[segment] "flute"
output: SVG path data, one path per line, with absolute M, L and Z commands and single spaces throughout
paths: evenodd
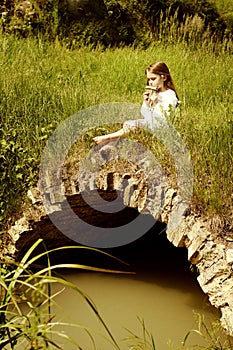
M 152 108 L 155 103 L 157 103 L 158 99 L 157 92 L 158 94 L 159 88 L 159 87 L 152 86 L 146 85 L 146 92 L 148 92 L 148 103 L 150 108 Z

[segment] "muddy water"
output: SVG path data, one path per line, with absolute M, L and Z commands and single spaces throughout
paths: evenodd
M 179 349 L 186 334 L 193 328 L 198 328 L 194 312 L 205 315 L 207 325 L 219 316 L 218 312 L 209 304 L 207 298 L 201 290 L 196 280 L 196 274 L 190 270 L 190 265 L 187 261 L 187 252 L 185 248 L 175 248 L 168 242 L 164 233 L 160 234 L 161 228 L 154 229 L 135 242 L 123 247 L 113 249 L 109 252 L 129 263 L 129 269 L 136 273 L 132 275 L 118 275 L 88 272 L 66 272 L 65 277 L 87 293 L 94 301 L 101 315 L 117 341 L 121 350 L 130 349 L 122 340 L 130 335 L 126 328 L 140 336 L 142 332 L 142 328 L 138 318 L 143 319 L 147 328 L 154 336 L 157 350 Z M 83 325 L 93 329 L 90 333 L 94 336 L 97 349 L 104 350 L 115 349 L 103 338 L 108 335 L 85 301 L 73 291 L 66 289 L 57 299 L 59 306 L 53 310 L 57 316 L 57 320 Z M 94 348 L 88 334 L 82 329 L 63 326 L 62 330 L 67 331 L 71 337 L 79 343 L 82 349 L 89 350 Z M 205 345 L 203 338 L 194 333 L 187 344 L 192 345 L 196 344 Z M 63 342 L 62 349 L 71 350 L 76 346 Z M 97 263 L 98 257 L 84 257 L 92 264 Z M 111 265 L 108 261 L 100 261 L 100 265 L 107 267 Z M 118 262 L 114 267 L 126 269 Z M 188 345 L 183 348 L 188 349 Z

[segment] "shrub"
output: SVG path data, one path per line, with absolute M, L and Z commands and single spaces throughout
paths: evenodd
M 59 27 L 58 8 L 58 0 L 55 1 L 51 0 L 34 0 L 28 1 L 16 0 L 17 1 L 8 0 L 2 1 L 0 3 L 0 10 L 2 27 L 2 31 L 6 33 L 14 34 L 23 37 L 27 37 L 30 35 L 36 35 L 36 36 L 40 33 L 44 35 L 48 38 L 52 38 L 57 35 L 58 25 Z
M 168 22 L 176 23 L 176 30 L 184 27 L 188 19 L 189 22 L 199 18 L 203 25 L 203 32 L 207 31 L 209 35 L 221 41 L 227 33 L 229 37 L 232 33 L 233 23 L 220 14 L 215 5 L 207 0 L 202 0 L 194 2 L 190 0 L 149 0 L 145 1 L 141 0 L 106 0 L 95 2 L 85 2 L 89 6 L 84 6 L 81 10 L 77 9 L 72 16 L 71 11 L 66 2 L 57 0 L 32 0 L 28 1 L 16 0 L 15 2 L 11 0 L 0 0 L 0 11 L 2 23 L 2 30 L 7 33 L 13 33 L 25 37 L 29 35 L 35 35 L 42 34 L 44 38 L 53 40 L 58 36 L 60 40 L 64 40 L 69 46 L 74 46 L 91 45 L 95 47 L 100 44 L 104 46 L 141 45 L 149 45 L 152 41 L 157 40 L 168 33 L 170 26 Z M 164 22 L 166 26 L 164 33 Z

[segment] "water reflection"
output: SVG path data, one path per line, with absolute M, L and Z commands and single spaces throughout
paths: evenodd
M 185 334 L 193 328 L 197 328 L 193 312 L 204 314 L 207 320 L 214 320 L 220 315 L 208 302 L 207 298 L 201 290 L 196 280 L 196 275 L 190 271 L 190 265 L 187 260 L 187 252 L 185 248 L 175 248 L 167 239 L 162 225 L 156 224 L 152 230 L 136 241 L 125 246 L 105 251 L 129 263 L 128 269 L 134 271 L 135 275 L 117 275 L 87 272 L 66 272 L 66 278 L 84 290 L 94 301 L 107 324 L 120 345 L 120 350 L 129 349 L 122 341 L 128 334 L 125 327 L 141 336 L 142 331 L 137 316 L 144 319 L 146 326 L 152 333 L 156 342 L 157 350 L 176 349 L 180 347 Z M 59 306 L 55 309 L 58 319 L 68 322 L 82 324 L 106 335 L 102 327 L 86 303 L 75 293 L 67 289 L 58 299 Z M 99 259 L 96 254 L 83 254 L 76 258 L 88 264 L 127 269 L 119 263 L 113 262 L 108 258 Z M 83 330 L 69 329 L 69 334 L 86 350 L 92 349 L 92 345 L 88 336 Z M 115 349 L 99 335 L 95 335 L 95 341 L 98 349 L 105 350 Z M 202 345 L 202 339 L 197 335 L 192 335 L 189 343 Z M 66 344 L 62 347 L 67 350 L 75 349 L 74 346 Z M 172 346 L 168 347 L 170 342 Z

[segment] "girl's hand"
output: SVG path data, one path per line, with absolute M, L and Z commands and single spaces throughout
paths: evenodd
M 145 105 L 149 105 L 149 92 L 147 91 L 143 93 L 143 101 L 147 104 Z

